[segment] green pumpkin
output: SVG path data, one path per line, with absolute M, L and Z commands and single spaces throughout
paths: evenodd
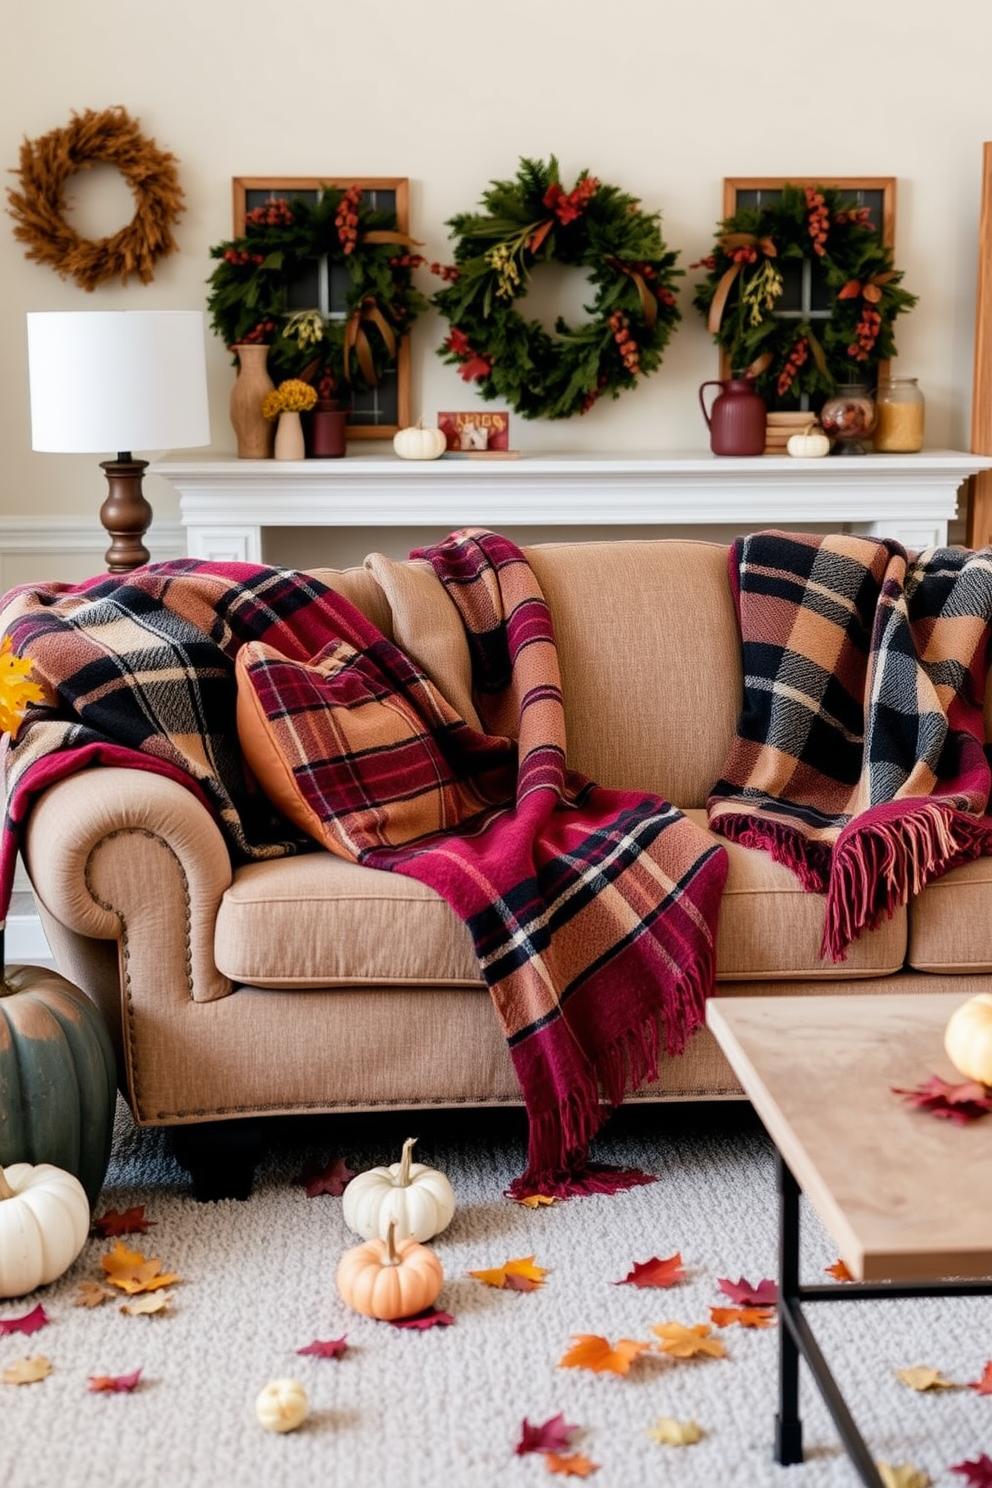
M 55 972 L 38 966 L 8 966 L 0 983 L 0 1167 L 19 1162 L 48 1163 L 68 1171 L 80 1180 L 92 1208 L 102 1187 L 110 1156 L 116 1101 L 116 1061 L 106 1026 L 94 1002 Z

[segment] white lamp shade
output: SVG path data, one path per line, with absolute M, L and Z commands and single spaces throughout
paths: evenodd
M 210 440 L 203 311 L 85 311 L 81 312 L 28 312 L 27 319 L 32 446 L 35 451 L 76 453 L 153 451 L 209 445 Z

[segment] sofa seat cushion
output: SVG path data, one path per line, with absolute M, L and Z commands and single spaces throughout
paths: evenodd
M 237 983 L 284 988 L 369 985 L 483 986 L 470 932 L 443 899 L 430 888 L 405 876 L 355 864 L 320 850 L 311 854 L 246 865 L 236 870 L 231 885 L 222 898 L 215 929 L 215 957 L 218 969 Z
M 720 910 L 718 933 L 717 981 L 781 980 L 798 978 L 831 981 L 893 974 L 902 968 L 907 952 L 908 915 L 902 906 L 876 930 L 862 934 L 850 947 L 844 960 L 836 963 L 819 955 L 824 925 L 825 896 L 806 892 L 790 869 L 774 861 L 768 854 L 714 836 L 714 840 L 722 842 L 728 854 L 728 875 Z M 685 814 L 706 830 L 706 811 L 693 809 Z
M 941 974 L 992 973 L 992 916 L 989 909 L 992 886 L 992 859 L 986 857 L 974 860 L 948 872 L 933 881 L 910 903 L 908 961 L 915 970 Z

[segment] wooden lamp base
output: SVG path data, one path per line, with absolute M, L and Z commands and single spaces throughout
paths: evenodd
M 100 509 L 101 521 L 112 540 L 105 556 L 109 573 L 127 572 L 149 562 L 150 554 L 142 539 L 151 524 L 153 511 L 142 490 L 142 480 L 148 461 L 133 458 L 129 452 L 119 453 L 116 461 L 100 462 L 107 476 L 108 493 Z

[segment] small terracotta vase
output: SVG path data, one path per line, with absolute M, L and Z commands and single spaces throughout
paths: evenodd
M 299 411 L 286 410 L 279 415 L 274 442 L 274 456 L 276 460 L 303 460 L 305 456 L 305 443 Z
M 347 410 L 341 409 L 335 400 L 319 400 L 309 415 L 307 429 L 308 436 L 307 455 L 312 458 L 332 458 L 343 457 L 346 453 L 346 440 Z
M 239 360 L 239 372 L 230 395 L 230 420 L 236 436 L 238 459 L 267 459 L 272 457 L 275 433 L 272 421 L 265 419 L 261 411 L 262 398 L 273 389 L 274 384 L 267 370 L 268 347 L 260 344 L 241 344 L 232 348 Z

